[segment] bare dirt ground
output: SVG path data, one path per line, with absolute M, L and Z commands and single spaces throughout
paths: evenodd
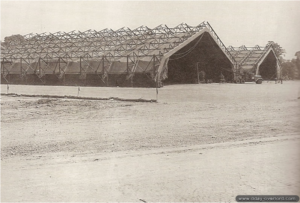
M 251 84 L 233 84 L 173 85 L 159 89 L 158 103 L 139 103 L 133 102 L 76 100 L 1 96 L 1 201 L 134 201 L 235 201 L 235 195 L 260 194 L 280 195 L 284 194 L 299 195 L 300 189 L 299 173 L 300 169 L 299 153 L 300 143 L 299 107 L 300 101 L 299 82 L 287 82 L 283 84 L 265 83 L 261 85 Z M 111 88 L 81 87 L 80 96 L 155 99 L 155 89 L 135 88 Z M 77 87 L 59 87 L 11 85 L 8 92 L 17 94 L 77 95 Z M 1 85 L 1 92 L 6 94 L 6 85 Z

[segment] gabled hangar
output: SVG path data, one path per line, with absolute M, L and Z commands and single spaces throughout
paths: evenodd
M 160 87 L 164 84 L 199 83 L 199 72 L 205 72 L 205 77 L 214 82 L 219 82 L 221 73 L 227 82 L 232 82 L 236 80 L 238 71 L 241 67 L 232 54 L 236 54 L 235 49 L 228 50 L 208 22 L 203 22 L 197 26 L 190 26 L 183 23 L 173 28 L 164 25 L 160 25 L 152 29 L 142 26 L 135 29 L 123 28 L 117 30 L 105 29 L 101 31 L 89 30 L 82 32 L 65 32 L 34 34 L 25 35 L 23 40 L 16 39 L 1 47 L 1 83 L 34 84 L 59 85 L 115 86 L 136 87 Z
M 236 80 L 251 81 L 255 75 L 260 75 L 263 80 L 273 80 L 281 78 L 281 69 L 279 60 L 277 57 L 272 43 L 268 43 L 265 47 L 262 47 L 257 45 L 254 47 L 247 47 L 244 45 L 237 48 L 232 47 L 231 45 L 228 49 L 233 57 L 234 57 L 238 65 L 238 68 L 236 74 Z

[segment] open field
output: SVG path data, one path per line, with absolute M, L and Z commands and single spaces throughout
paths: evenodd
M 166 201 L 234 201 L 236 195 L 255 194 L 291 195 L 300 194 L 300 168 L 299 153 L 300 135 L 299 114 L 300 94 L 299 90 L 300 82 L 286 82 L 279 84 L 265 82 L 261 85 L 251 84 L 227 84 L 179 85 L 167 86 L 159 89 L 158 103 L 138 103 L 132 102 L 75 100 L 1 96 L 1 194 L 2 201 Z M 81 87 L 80 96 L 89 97 L 116 97 L 134 99 L 156 99 L 155 88 L 111 88 Z M 77 95 L 77 87 L 35 86 L 10 85 L 9 92 L 18 94 Z M 1 92 L 6 94 L 6 86 L 1 84 Z

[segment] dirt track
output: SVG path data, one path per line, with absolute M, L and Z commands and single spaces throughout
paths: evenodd
M 169 86 L 159 89 L 159 103 L 143 103 L 108 101 L 98 101 L 30 98 L 1 96 L 1 117 L 2 201 L 140 201 L 139 199 L 150 201 L 234 201 L 235 195 L 248 194 L 294 194 L 300 187 L 298 173 L 300 166 L 296 161 L 299 150 L 299 98 L 299 82 L 287 82 L 282 85 L 267 83 L 261 85 L 249 84 L 239 85 L 235 84 L 185 85 Z M 81 87 L 80 96 L 136 98 L 155 99 L 155 89 L 105 88 Z M 77 87 L 38 87 L 10 85 L 10 93 L 72 95 L 77 95 Z M 6 92 L 6 86 L 1 86 L 2 92 Z M 252 140 L 261 140 L 251 145 Z M 235 145 L 241 141 L 244 143 Z

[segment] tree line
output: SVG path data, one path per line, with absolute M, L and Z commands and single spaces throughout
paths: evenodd
M 296 79 L 300 79 L 300 51 L 299 51 L 295 53 L 296 58 L 295 58 L 291 60 L 285 60 L 281 65 L 282 69 L 282 73 L 283 79 L 292 79 L 290 80 Z
M 269 41 L 267 45 L 272 44 L 276 55 L 279 60 L 281 67 L 281 69 L 282 79 L 289 80 L 300 79 L 300 51 L 299 51 L 295 53 L 296 58 L 294 58 L 291 60 L 287 60 L 283 58 L 283 57 L 286 52 L 279 44 L 272 41 Z

